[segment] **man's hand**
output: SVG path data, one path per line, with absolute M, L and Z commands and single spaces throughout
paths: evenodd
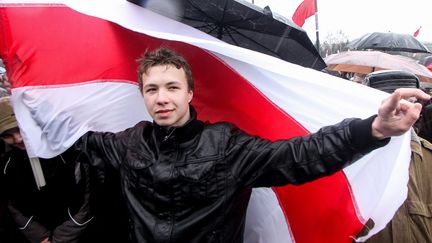
M 408 101 L 409 100 L 413 101 L 420 100 L 428 100 L 432 97 L 421 90 L 413 88 L 401 88 L 396 90 L 386 99 L 382 103 L 378 111 L 378 115 L 374 120 L 372 124 L 372 135 L 377 139 L 382 139 L 393 136 L 397 136 L 402 134 L 409 130 L 419 117 L 422 108 L 421 104 Z
M 43 243 L 50 243 L 49 238 L 47 238 L 42 241 L 40 242 Z

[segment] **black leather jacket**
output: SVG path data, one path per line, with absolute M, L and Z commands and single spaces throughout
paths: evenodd
M 228 123 L 208 124 L 195 119 L 196 115 L 192 108 L 192 118 L 185 126 L 168 131 L 151 122 L 141 122 L 132 128 L 119 133 L 88 133 L 82 137 L 77 146 L 88 153 L 95 165 L 106 162 L 120 170 L 123 194 L 126 199 L 131 220 L 130 224 L 133 241 L 140 242 L 242 242 L 246 211 L 252 187 L 267 187 L 291 184 L 301 184 L 334 173 L 351 163 L 355 158 L 385 144 L 390 140 L 376 141 L 371 136 L 371 125 L 373 117 L 365 120 L 355 119 L 347 119 L 336 125 L 322 128 L 319 132 L 307 136 L 273 142 L 247 134 Z

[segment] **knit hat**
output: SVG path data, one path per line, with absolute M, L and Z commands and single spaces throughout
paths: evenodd
M 18 127 L 14 112 L 13 111 L 12 106 L 11 106 L 9 97 L 2 97 L 4 98 L 0 98 L 0 134 L 1 134 L 7 130 L 17 127 Z

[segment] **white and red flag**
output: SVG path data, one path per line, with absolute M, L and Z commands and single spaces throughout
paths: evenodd
M 191 64 L 195 80 L 194 104 L 201 120 L 230 121 L 250 133 L 274 140 L 307 134 L 316 131 L 322 126 L 336 123 L 347 117 L 368 117 L 376 113 L 381 100 L 386 97 L 385 93 L 326 74 L 289 63 L 273 57 L 227 44 L 190 27 L 147 10 L 126 1 L 86 0 L 33 1 L 0 0 L 0 55 L 5 61 L 9 77 L 13 84 L 12 100 L 30 157 L 51 157 L 64 151 L 88 130 L 119 131 L 143 119 L 151 119 L 146 112 L 136 81 L 136 60 L 147 49 L 166 46 L 183 53 Z M 301 186 L 288 186 L 254 190 L 248 210 L 244 242 L 294 242 L 303 243 L 326 242 L 351 242 L 369 218 L 376 222 L 371 234 L 383 228 L 406 197 L 410 149 L 409 144 L 410 134 L 391 139 L 390 144 L 367 155 L 341 172 Z

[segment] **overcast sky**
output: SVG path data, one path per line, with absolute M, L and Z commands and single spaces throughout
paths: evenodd
M 318 14 L 320 41 L 324 40 L 329 32 L 335 33 L 340 29 L 351 40 L 369 32 L 390 32 L 413 34 L 421 25 L 422 27 L 417 38 L 421 41 L 432 42 L 432 0 L 404 0 L 400 1 L 394 0 L 317 0 L 318 4 Z M 301 0 L 254 0 L 255 4 L 261 7 L 269 5 L 272 11 L 276 12 L 290 19 L 298 5 L 303 1 Z M 307 32 L 310 39 L 315 42 L 315 17 L 313 16 L 307 19 L 303 27 Z M 253 2 L 251 0 L 246 1 Z

